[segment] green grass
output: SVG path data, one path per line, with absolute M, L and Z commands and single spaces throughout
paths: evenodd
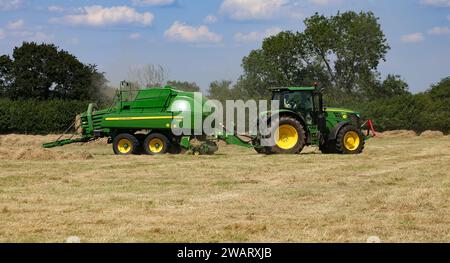
M 222 146 L 217 156 L 170 155 L 157 157 L 143 156 L 118 157 L 113 155 L 110 146 L 102 145 L 69 146 L 51 151 L 76 156 L 86 151 L 94 155 L 93 159 L 69 159 L 41 161 L 38 157 L 30 160 L 15 160 L 4 155 L 0 161 L 0 242 L 63 242 L 68 236 L 77 235 L 84 242 L 365 242 L 369 236 L 377 235 L 385 242 L 450 242 L 450 171 L 450 137 L 434 139 L 409 138 L 374 139 L 368 142 L 365 153 L 357 156 L 323 155 L 314 149 L 306 149 L 307 154 L 284 156 L 279 155 L 269 156 L 258 155 L 251 150 L 230 146 Z

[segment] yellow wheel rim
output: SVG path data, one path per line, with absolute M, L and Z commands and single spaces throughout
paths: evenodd
M 297 145 L 299 138 L 299 136 L 297 131 L 294 126 L 288 125 L 281 125 L 276 131 L 275 135 L 276 145 L 280 148 L 286 150 L 287 150 L 291 149 Z
M 358 148 L 360 144 L 360 139 L 359 134 L 353 131 L 348 131 L 344 137 L 344 145 L 347 150 L 353 151 L 357 149 L 359 149 Z
M 159 138 L 155 138 L 151 140 L 150 140 L 149 144 L 149 148 L 152 153 L 159 153 L 163 150 L 164 146 L 164 142 L 160 139 Z
M 118 144 L 118 151 L 123 154 L 127 154 L 131 152 L 132 150 L 132 142 L 130 140 L 126 139 L 121 139 Z

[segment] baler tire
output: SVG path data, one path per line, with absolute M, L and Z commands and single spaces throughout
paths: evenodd
M 353 126 L 354 125 L 347 125 L 342 128 L 339 132 L 337 138 L 336 145 L 336 149 L 338 153 L 345 154 L 360 154 L 363 152 L 365 144 L 364 137 L 361 131 Z M 354 148 L 356 149 L 349 149 L 349 148 L 348 144 L 346 147 L 346 143 L 345 140 L 348 135 L 355 137 L 356 134 L 358 137 L 358 142 L 359 140 L 357 147 Z M 350 139 L 354 141 L 354 138 Z
M 151 155 L 162 155 L 168 153 L 168 152 L 170 148 L 170 142 L 168 138 L 164 134 L 158 133 L 152 133 L 147 136 L 147 137 L 144 142 L 144 143 L 143 147 L 146 154 Z M 154 149 L 153 150 L 151 145 L 152 141 L 156 142 L 158 144 L 154 145 Z
M 113 150 L 116 155 L 126 155 L 137 154 L 139 150 L 140 143 L 136 137 L 130 134 L 126 133 L 122 133 L 114 137 L 112 145 L 113 145 Z
M 294 128 L 290 130 L 295 129 L 297 137 L 297 141 L 294 146 L 288 149 L 284 149 L 279 146 L 276 142 L 276 130 L 272 130 L 272 137 L 274 145 L 271 149 L 271 152 L 278 154 L 297 154 L 301 153 L 306 144 L 306 133 L 304 128 L 302 124 L 297 120 L 290 117 L 286 117 L 282 116 L 275 127 L 279 128 L 285 126 L 289 128 Z

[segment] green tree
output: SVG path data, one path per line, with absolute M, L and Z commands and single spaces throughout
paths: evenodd
M 362 95 L 369 100 L 384 98 L 389 98 L 395 96 L 410 94 L 409 89 L 409 85 L 398 75 L 389 74 L 382 82 L 380 79 L 379 74 L 373 74 L 372 79 L 363 81 L 368 85 L 363 88 L 364 92 Z
M 450 77 L 449 77 L 442 79 L 440 82 L 432 86 L 427 92 L 433 99 L 450 99 Z
M 448 77 L 443 79 L 438 83 L 432 86 L 431 89 L 425 92 L 424 96 L 427 96 L 429 102 L 427 110 L 430 114 L 430 124 L 433 129 L 442 131 L 450 134 L 450 77 Z
M 211 99 L 220 101 L 224 106 L 226 101 L 227 100 L 232 100 L 237 99 L 236 95 L 235 94 L 236 91 L 232 85 L 232 82 L 223 80 L 224 81 L 215 81 L 211 83 L 209 88 L 208 91 L 208 98 Z
M 380 61 L 385 60 L 385 56 L 390 47 L 389 46 L 377 18 L 376 18 L 372 12 L 362 12 L 358 13 L 350 11 L 343 13 L 339 13 L 335 16 L 327 17 L 317 14 L 305 20 L 305 24 L 306 28 L 304 34 L 308 42 L 309 47 L 319 61 L 325 65 L 329 77 L 333 85 L 339 90 L 347 92 L 361 91 L 365 80 L 371 80 L 373 75 L 376 71 Z
M 180 81 L 176 81 L 172 80 L 174 81 L 168 81 L 167 84 L 168 85 L 178 90 L 190 92 L 198 92 L 200 91 L 200 87 L 194 82 Z
M 4 56 L 0 59 L 0 78 L 4 87 L 4 91 L 7 96 L 13 99 L 25 99 L 32 98 L 40 100 L 56 99 L 54 98 L 69 100 L 98 100 L 101 95 L 101 89 L 105 87 L 107 82 L 103 74 L 98 72 L 95 65 L 86 65 L 82 63 L 74 56 L 63 50 L 59 50 L 55 45 L 49 44 L 41 44 L 24 42 L 21 47 L 16 47 L 13 52 L 12 57 Z
M 11 85 L 13 79 L 11 73 L 13 61 L 8 57 L 10 56 L 2 55 L 4 56 L 0 56 L 0 96 L 4 98 L 7 94 L 7 90 Z
M 306 28 L 303 32 L 283 32 L 264 40 L 261 48 L 250 52 L 248 56 L 244 57 L 242 65 L 244 72 L 237 83 L 237 87 L 245 98 L 268 98 L 269 94 L 267 88 L 271 86 L 289 86 L 307 84 L 318 81 L 326 89 L 328 96 L 338 103 L 349 96 L 349 91 L 352 95 L 361 96 L 370 93 L 375 86 L 380 88 L 377 70 L 380 61 L 384 60 L 389 47 L 376 17 L 371 12 L 365 13 L 345 12 L 329 17 L 316 14 L 304 21 Z
M 381 89 L 379 93 L 382 96 L 389 97 L 403 95 L 410 93 L 408 88 L 410 86 L 404 81 L 403 81 L 399 75 L 395 75 L 389 74 L 386 78 L 381 85 Z
M 255 98 L 253 99 L 269 98 L 270 94 L 267 87 L 280 86 L 287 86 L 302 85 L 305 83 L 311 83 L 315 81 L 328 82 L 323 66 L 315 59 L 313 55 L 307 47 L 305 37 L 303 34 L 286 31 L 265 39 L 261 49 L 254 50 L 246 57 L 244 57 L 242 65 L 244 72 L 237 84 L 237 88 L 240 92 L 244 99 Z

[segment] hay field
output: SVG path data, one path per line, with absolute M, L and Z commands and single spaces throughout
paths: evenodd
M 366 242 L 367 237 L 376 235 L 384 242 L 450 242 L 450 137 L 393 134 L 369 141 L 364 154 L 357 156 L 323 155 L 314 149 L 307 149 L 304 154 L 293 156 L 260 156 L 250 150 L 224 145 L 215 156 L 169 155 L 155 157 L 143 156 L 118 157 L 113 155 L 111 147 L 100 142 L 46 150 L 39 148 L 42 142 L 52 140 L 54 136 L 22 136 L 14 135 L 0 136 L 0 242 L 64 242 L 68 236 L 76 235 L 84 242 Z

